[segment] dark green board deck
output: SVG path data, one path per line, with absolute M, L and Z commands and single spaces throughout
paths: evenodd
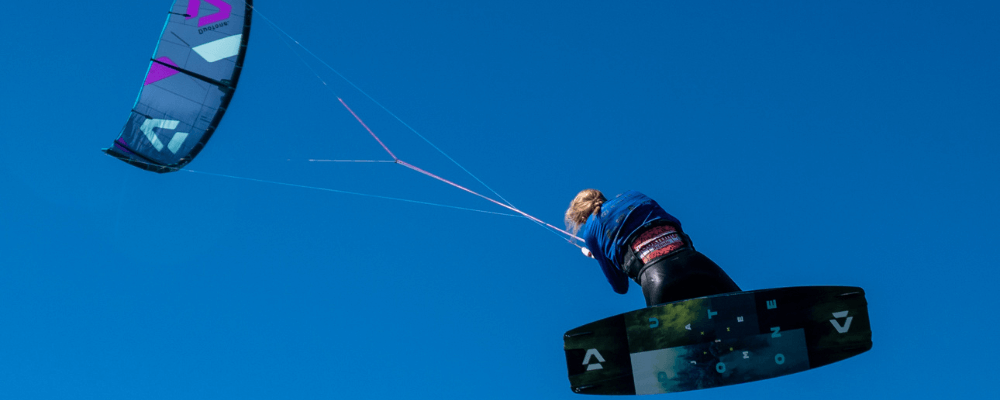
M 770 289 L 711 296 L 653 306 L 593 322 L 569 331 L 563 336 L 571 389 L 576 393 L 618 395 L 667 393 L 710 388 L 772 378 L 816 368 L 863 353 L 872 347 L 870 324 L 864 290 L 858 287 L 815 286 Z

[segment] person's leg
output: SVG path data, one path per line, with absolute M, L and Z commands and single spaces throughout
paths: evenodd
M 658 260 L 646 267 L 642 274 L 641 285 L 647 306 L 699 297 L 741 291 L 737 284 L 717 265 L 701 253 L 691 250 L 687 250 L 675 255 Z

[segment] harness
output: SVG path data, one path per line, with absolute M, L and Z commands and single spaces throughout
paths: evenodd
M 642 227 L 631 234 L 625 241 L 626 252 L 623 255 L 622 268 L 626 275 L 641 285 L 641 276 L 647 267 L 668 256 L 672 256 L 682 251 L 689 250 L 694 250 L 693 243 L 688 235 L 684 233 L 682 229 L 668 222 L 662 221 L 656 221 Z M 654 258 L 648 263 L 644 263 L 639 255 L 635 251 L 632 244 L 641 234 L 652 228 L 664 225 L 670 225 L 677 229 L 677 233 L 683 242 L 683 246 L 667 254 Z

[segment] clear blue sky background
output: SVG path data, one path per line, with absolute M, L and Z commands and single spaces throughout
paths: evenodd
M 875 344 L 871 352 L 830 366 L 774 380 L 675 395 L 670 398 L 814 399 L 975 397 L 995 393 L 997 253 L 1000 99 L 998 2 L 864 1 L 817 2 L 527 1 L 258 1 L 259 10 L 517 206 L 555 224 L 576 191 L 593 186 L 612 196 L 628 189 L 644 191 L 681 219 L 697 244 L 746 290 L 803 285 L 856 285 L 867 289 Z M 624 297 L 612 292 L 596 264 L 556 236 L 523 219 L 182 172 L 154 175 L 103 155 L 129 114 L 170 2 L 109 0 L 100 2 L 6 1 L 0 32 L 0 118 L 5 146 L 0 165 L 0 393 L 3 399 L 540 399 L 581 398 L 569 391 L 561 340 L 565 330 L 645 305 L 637 285 Z M 193 170 L 504 212 L 499 207 L 393 164 L 311 164 L 308 159 L 386 159 L 383 151 L 336 101 L 333 92 L 344 97 L 400 158 L 485 193 L 486 189 L 328 70 L 328 90 L 262 19 L 256 19 L 240 89 L 214 139 L 190 166 Z

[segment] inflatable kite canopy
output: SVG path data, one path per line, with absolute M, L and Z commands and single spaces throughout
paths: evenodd
M 160 173 L 175 171 L 190 162 L 203 148 L 219 124 L 234 94 L 244 61 L 251 25 L 252 1 L 216 0 L 177 0 L 172 6 L 135 105 L 119 136 L 105 152 L 139 168 Z

